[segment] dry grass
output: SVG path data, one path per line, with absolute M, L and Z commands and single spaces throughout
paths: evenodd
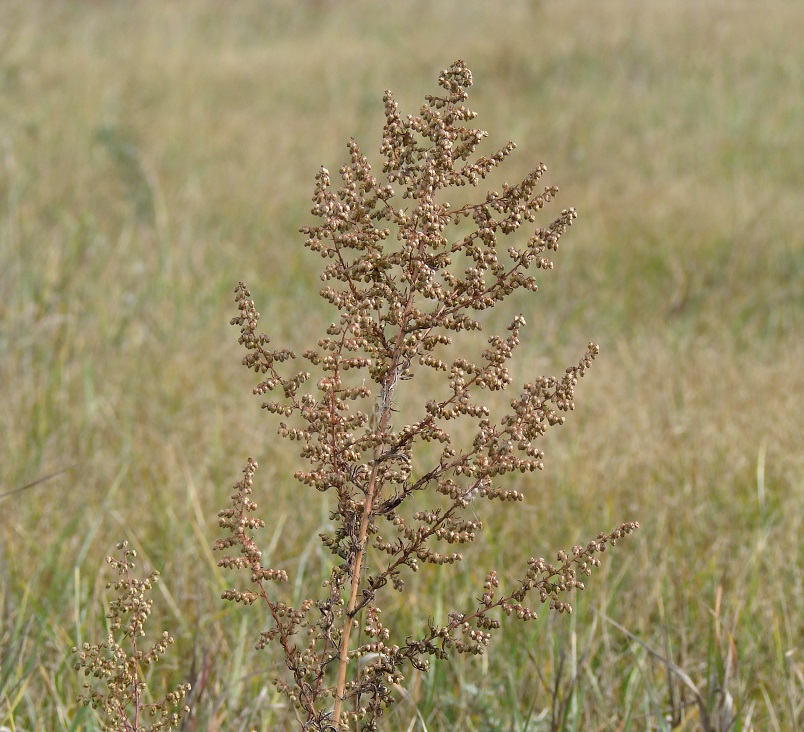
M 4 2 L 0 16 L 0 494 L 64 469 L 50 480 L 0 499 L 0 723 L 14 730 L 97 729 L 95 721 L 75 706 L 78 681 L 69 668 L 68 648 L 101 632 L 103 590 L 102 559 L 122 537 L 138 548 L 144 565 L 162 572 L 153 625 L 170 627 L 178 642 L 162 671 L 168 684 L 191 677 L 196 685 L 196 729 L 276 729 L 285 715 L 267 681 L 270 657 L 250 651 L 259 628 L 217 599 L 224 584 L 208 549 L 218 534 L 214 517 L 248 453 L 259 459 L 278 565 L 315 580 L 324 564 L 312 536 L 328 514 L 322 502 L 299 516 L 288 456 L 274 449 L 273 427 L 253 400 L 230 320 L 232 285 L 246 278 L 277 343 L 305 342 L 330 315 L 316 297 L 318 261 L 300 248 L 314 171 L 322 162 L 335 169 L 352 134 L 370 151 L 378 147 L 382 89 L 393 88 L 403 108 L 416 106 L 435 73 L 457 57 L 466 59 L 478 80 L 472 98 L 482 127 L 515 139 L 522 173 L 542 158 L 579 219 L 526 315 L 532 335 L 527 373 L 556 370 L 594 338 L 604 350 L 579 390 L 576 414 L 547 444 L 547 473 L 525 490 L 529 506 L 517 520 L 488 510 L 486 539 L 500 573 L 538 536 L 537 555 L 629 518 L 645 528 L 611 557 L 567 623 L 550 619 L 509 631 L 484 662 L 460 661 L 411 680 L 411 701 L 398 705 L 393 729 L 667 729 L 666 714 L 693 695 L 641 646 L 604 619 L 604 613 L 686 671 L 714 711 L 722 696 L 708 699 L 710 679 L 724 679 L 740 715 L 734 729 L 800 730 L 804 694 L 802 417 L 802 215 L 801 194 L 804 49 L 798 39 L 804 12 L 799 2 L 712 2 L 508 3 L 398 3 L 241 3 L 224 11 L 213 1 L 183 4 Z M 425 572 L 397 621 L 477 584 L 457 574 L 448 586 Z M 700 711 L 689 705 L 680 728 L 696 730 Z M 307 315 L 291 322 L 282 315 L 300 307 Z M 509 94 L 525 82 L 531 95 Z

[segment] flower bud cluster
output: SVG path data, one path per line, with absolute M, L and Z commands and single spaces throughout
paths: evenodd
M 159 576 L 158 572 L 151 572 L 146 579 L 139 579 L 134 575 L 136 552 L 123 541 L 116 546 L 121 556 L 108 556 L 107 561 L 117 573 L 119 579 L 106 585 L 115 592 L 109 606 L 109 630 L 105 642 L 100 644 L 84 643 L 80 649 L 74 647 L 72 651 L 76 656 L 75 669 L 106 685 L 102 692 L 89 683 L 85 684 L 77 702 L 103 711 L 106 720 L 105 729 L 135 729 L 137 720 L 148 716 L 150 730 L 169 730 L 177 726 L 190 709 L 181 703 L 190 692 L 191 684 L 181 684 L 166 692 L 161 698 L 144 702 L 145 677 L 148 667 L 160 660 L 174 640 L 165 630 L 149 647 L 141 639 L 146 635 L 145 624 L 151 612 L 152 601 L 148 596 Z
M 322 599 L 304 601 L 296 610 L 277 596 L 288 573 L 264 566 L 252 532 L 263 527 L 250 498 L 256 462 L 249 460 L 228 508 L 219 513 L 219 524 L 229 535 L 216 543 L 216 550 L 240 549 L 219 561 L 221 568 L 250 570 L 252 588 L 224 592 L 224 598 L 244 604 L 264 601 L 274 626 L 262 633 L 259 647 L 279 642 L 292 683 L 276 682 L 311 730 L 338 729 L 352 722 L 374 730 L 406 663 L 423 670 L 450 652 L 482 654 L 504 615 L 527 621 L 537 614 L 523 603 L 529 594 L 558 612 L 572 611 L 564 593 L 584 589 L 580 580 L 599 564 L 598 554 L 637 526 L 629 523 L 559 557 L 557 566 L 534 558 L 511 588 L 503 589 L 496 571 L 487 572 L 477 607 L 451 612 L 442 627 L 432 622 L 397 645 L 388 644 L 393 631 L 380 623 L 380 604 L 389 588 L 403 592 L 406 578 L 423 563 L 443 566 L 462 562 L 464 554 L 444 549 L 472 543 L 483 529 L 469 504 L 479 499 L 516 503 L 525 501 L 530 479 L 513 489 L 509 474 L 528 475 L 544 468 L 541 442 L 548 429 L 562 424 L 574 406 L 575 388 L 600 351 L 594 343 L 562 376 L 539 376 L 521 386 L 498 414 L 483 395 L 513 388 L 511 364 L 523 339 L 525 317 L 516 314 L 504 334 L 489 334 L 482 349 L 463 344 L 483 328 L 481 312 L 497 307 L 518 290 L 537 292 L 537 275 L 554 267 L 550 255 L 577 216 L 569 207 L 544 227 L 534 224 L 559 191 L 543 182 L 547 167 L 540 163 L 519 182 L 481 195 L 475 202 L 453 207 L 447 200 L 448 189 L 478 185 L 515 151 L 512 141 L 490 154 L 476 154 L 487 133 L 468 124 L 477 116 L 465 106 L 473 76 L 459 60 L 439 75 L 441 94 L 427 96 L 418 114 L 402 115 L 391 92 L 385 92 L 381 174 L 377 176 L 355 140 L 348 141 L 348 159 L 335 177 L 323 166 L 315 176 L 311 212 L 316 222 L 302 227 L 306 248 L 323 259 L 320 296 L 338 312 L 319 340 L 301 353 L 310 371 L 295 369 L 293 350 L 271 349 L 269 336 L 258 332 L 259 316 L 246 284 L 240 283 L 235 291 L 244 364 L 261 376 L 253 393 L 273 398 L 262 406 L 278 418 L 277 434 L 295 449 L 304 466 L 293 473 L 300 485 L 317 489 L 330 501 L 330 525 L 318 535 L 333 562 Z M 425 370 L 432 378 L 426 393 L 413 380 Z M 360 629 L 372 642 L 359 645 L 351 637 Z

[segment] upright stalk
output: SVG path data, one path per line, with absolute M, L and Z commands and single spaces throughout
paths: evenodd
M 544 603 L 559 613 L 571 610 L 562 593 L 583 589 L 581 579 L 600 563 L 597 554 L 638 526 L 627 523 L 581 547 L 558 553 L 558 564 L 531 557 L 508 589 L 501 589 L 497 572 L 489 568 L 482 587 L 439 622 L 427 617 L 404 638 L 382 624 L 381 613 L 390 589 L 404 593 L 406 579 L 422 565 L 447 569 L 463 560 L 462 547 L 472 543 L 483 527 L 470 501 L 522 502 L 532 481 L 514 477 L 542 469 L 541 437 L 574 407 L 574 388 L 599 352 L 595 344 L 559 377 L 537 376 L 504 403 L 481 399 L 486 392 L 507 390 L 513 382 L 508 365 L 521 341 L 524 317 L 514 315 L 506 332 L 486 337 L 485 347 L 462 350 L 483 325 L 477 313 L 498 306 L 516 290 L 537 291 L 535 272 L 553 269 L 549 256 L 576 216 L 570 207 L 545 227 L 531 226 L 541 210 L 558 192 L 539 183 L 547 168 L 540 164 L 519 183 L 489 192 L 478 202 L 451 208 L 442 195 L 449 189 L 477 185 L 515 150 L 510 142 L 491 156 L 474 153 L 487 133 L 467 125 L 476 115 L 463 105 L 473 78 L 461 60 L 440 75 L 441 96 L 428 96 L 419 115 L 400 115 L 391 92 L 385 92 L 382 183 L 353 139 L 348 145 L 350 160 L 339 169 L 342 185 L 334 187 L 328 170 L 322 167 L 316 177 L 312 212 L 319 222 L 302 228 L 307 248 L 324 258 L 322 297 L 339 312 L 315 346 L 304 351 L 305 368 L 286 370 L 297 355 L 290 349 L 271 350 L 267 334 L 257 332 L 259 315 L 244 283 L 236 288 L 244 363 L 261 375 L 255 394 L 275 393 L 262 406 L 280 419 L 278 435 L 297 444 L 304 467 L 293 474 L 301 485 L 328 495 L 331 523 L 318 537 L 333 559 L 324 594 L 291 606 L 281 588 L 269 589 L 268 582 L 287 582 L 287 572 L 266 567 L 251 531 L 264 527 L 251 498 L 255 462 L 250 459 L 232 497 L 233 507 L 219 512 L 220 526 L 231 534 L 215 543 L 218 550 L 238 549 L 221 558 L 219 566 L 250 570 L 254 589 L 225 591 L 223 598 L 246 604 L 267 602 L 272 623 L 262 632 L 258 647 L 278 642 L 288 672 L 273 681 L 291 703 L 303 729 L 313 732 L 347 729 L 376 730 L 410 667 L 426 672 L 431 661 L 455 653 L 482 654 L 504 615 L 528 622 L 537 614 L 526 602 Z M 410 389 L 413 419 L 406 425 L 391 424 L 397 380 L 414 378 L 428 370 L 435 380 L 427 395 Z M 531 231 L 516 247 L 501 242 L 524 227 Z M 347 699 L 355 701 L 354 714 L 343 707 Z

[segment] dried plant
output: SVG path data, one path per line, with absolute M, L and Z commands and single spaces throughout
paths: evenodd
M 443 96 L 428 96 L 419 116 L 401 116 L 390 92 L 384 95 L 383 182 L 376 178 L 354 139 L 349 142 L 350 161 L 340 169 L 341 184 L 335 189 L 325 167 L 317 173 L 312 212 L 320 223 L 301 228 L 308 248 L 325 259 L 321 295 L 341 313 L 314 347 L 301 354 L 310 370 L 287 370 L 297 355 L 289 349 L 271 349 L 269 336 L 257 332 L 259 315 L 245 283 L 236 288 L 240 342 L 248 352 L 243 363 L 262 377 L 253 393 L 278 395 L 262 407 L 281 418 L 278 435 L 297 444 L 306 467 L 295 472 L 296 481 L 331 496 L 333 530 L 319 536 L 334 561 L 322 595 L 291 607 L 278 584 L 289 580 L 285 570 L 266 567 L 253 532 L 264 526 L 252 498 L 256 462 L 250 457 L 228 507 L 218 514 L 228 537 L 216 541 L 216 550 L 232 551 L 219 561 L 221 567 L 251 570 L 250 588 L 228 590 L 223 598 L 248 605 L 262 602 L 270 617 L 257 647 L 280 644 L 288 674 L 274 682 L 295 706 L 302 730 L 376 729 L 408 667 L 427 670 L 430 658 L 445 659 L 450 652 L 482 654 L 503 614 L 525 621 L 535 618 L 534 601 L 559 612 L 571 611 L 567 596 L 600 561 L 597 555 L 639 526 L 630 522 L 568 552 L 558 552 L 557 564 L 531 557 L 517 580 L 503 589 L 497 572 L 489 570 L 475 605 L 453 609 L 442 622 L 427 618 L 415 636 L 397 637 L 382 623 L 381 609 L 389 591 L 404 592 L 406 576 L 422 564 L 452 565 L 464 557 L 451 548 L 473 542 L 483 525 L 469 505 L 474 500 L 523 501 L 523 493 L 503 485 L 506 475 L 543 469 L 539 438 L 574 408 L 574 388 L 599 352 L 596 344 L 560 377 L 539 377 L 523 386 L 504 414 L 494 417 L 478 393 L 508 389 L 513 381 L 507 366 L 520 342 L 524 317 L 514 317 L 505 336 L 491 335 L 479 359 L 448 355 L 458 334 L 481 330 L 480 312 L 496 307 L 518 289 L 537 291 L 533 269 L 552 269 L 549 258 L 577 214 L 567 208 L 545 228 L 532 226 L 542 208 L 556 196 L 557 188 L 540 184 L 546 168 L 541 164 L 520 182 L 488 193 L 480 203 L 452 206 L 442 196 L 447 189 L 478 184 L 514 151 L 513 142 L 491 155 L 474 155 L 486 132 L 466 125 L 477 115 L 464 106 L 473 77 L 460 60 L 439 75 Z M 410 384 L 425 368 L 443 376 L 442 389 L 427 400 Z M 502 248 L 502 240 L 526 226 L 532 230 L 523 246 Z M 401 426 L 393 424 L 398 405 L 414 416 Z M 358 627 L 368 641 L 354 640 Z
M 126 541 L 117 545 L 121 558 L 107 557 L 107 561 L 117 571 L 118 581 L 106 585 L 116 593 L 110 603 L 109 630 L 106 642 L 102 644 L 84 643 L 81 649 L 72 648 L 78 659 L 73 668 L 102 681 L 107 688 L 102 692 L 85 683 L 85 692 L 78 700 L 84 704 L 102 712 L 105 719 L 103 729 L 112 732 L 154 732 L 173 729 L 189 710 L 182 702 L 190 689 L 189 683 L 180 685 L 156 702 L 146 702 L 147 692 L 144 671 L 166 653 L 168 645 L 174 642 L 166 631 L 148 650 L 140 650 L 140 639 L 145 636 L 144 628 L 151 611 L 152 601 L 147 597 L 158 578 L 158 572 L 153 572 L 144 580 L 137 579 L 133 574 L 136 551 L 128 548 Z M 124 644 L 130 645 L 131 652 L 127 651 Z M 146 724 L 146 717 L 155 721 Z

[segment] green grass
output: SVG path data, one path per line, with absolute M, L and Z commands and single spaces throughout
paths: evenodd
M 281 729 L 289 713 L 268 682 L 278 657 L 252 651 L 263 618 L 223 604 L 219 592 L 233 581 L 215 567 L 216 510 L 224 505 L 247 454 L 261 461 L 258 492 L 275 563 L 314 585 L 326 563 L 313 536 L 328 512 L 319 494 L 300 512 L 289 457 L 253 396 L 230 320 L 233 284 L 246 279 L 275 343 L 297 346 L 317 337 L 331 316 L 316 295 L 319 261 L 300 247 L 315 170 L 343 163 L 350 135 L 376 160 L 384 89 L 393 88 L 404 111 L 416 111 L 441 69 L 460 56 L 475 73 L 472 105 L 496 146 L 511 138 L 520 146 L 505 174 L 512 180 L 543 158 L 561 192 L 557 208 L 574 205 L 580 213 L 537 297 L 517 300 L 530 325 L 516 376 L 559 371 L 595 339 L 604 351 L 578 391 L 577 411 L 546 443 L 547 472 L 517 486 L 528 495 L 522 511 L 482 508 L 487 529 L 463 569 L 443 578 L 424 571 L 395 613 L 401 626 L 446 607 L 446 597 L 468 600 L 485 568 L 514 572 L 529 556 L 551 553 L 632 518 L 644 528 L 617 548 L 587 585 L 571 618 L 543 616 L 530 626 L 509 625 L 484 660 L 461 658 L 408 678 L 409 695 L 392 714 L 389 729 L 669 730 L 670 692 L 686 705 L 681 730 L 697 729 L 692 693 L 641 645 L 604 620 L 607 615 L 684 670 L 715 710 L 709 679 L 725 677 L 729 647 L 736 649 L 728 684 L 742 730 L 796 730 L 804 727 L 804 592 L 802 451 L 804 219 L 801 197 L 804 48 L 799 40 L 804 8 L 797 0 L 765 2 L 584 3 L 320 2 L 55 3 L 17 1 L 0 7 L 0 494 L 64 470 L 46 482 L 0 498 L 0 724 L 12 730 L 98 729 L 97 719 L 74 703 L 81 682 L 71 670 L 70 647 L 103 634 L 105 557 L 123 537 L 140 550 L 142 567 L 160 570 L 152 630 L 171 629 L 177 640 L 153 684 L 196 683 L 195 716 L 187 730 Z

